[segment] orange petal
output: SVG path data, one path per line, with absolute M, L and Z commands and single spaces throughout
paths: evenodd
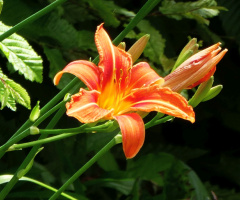
M 184 97 L 168 88 L 162 88 L 156 85 L 154 85 L 147 88 L 143 88 L 137 89 L 130 95 L 123 100 L 127 102 L 128 102 L 132 103 L 131 104 L 128 109 L 127 109 L 122 112 L 137 111 L 143 111 L 147 112 L 156 111 L 184 119 L 191 121 L 193 123 L 195 120 L 195 114 L 192 107 L 188 105 L 187 101 Z
M 105 96 L 105 92 L 109 94 L 109 90 L 113 91 L 114 90 L 121 90 L 125 88 L 128 83 L 130 74 L 129 76 L 129 71 L 131 68 L 132 64 L 132 60 L 130 54 L 129 54 L 123 50 L 113 45 L 111 40 L 107 33 L 104 29 L 102 23 L 97 29 L 95 36 L 95 42 L 100 56 L 99 67 L 101 71 L 101 86 L 103 95 Z
M 111 115 L 112 111 L 113 110 L 108 110 L 100 108 L 97 103 L 99 95 L 99 92 L 95 90 L 89 91 L 85 90 L 81 88 L 79 93 L 76 94 L 71 97 L 71 101 L 66 104 L 67 111 L 67 115 L 70 116 L 74 117 L 83 123 L 91 123 L 99 120 L 107 116 Z
M 159 76 L 149 65 L 149 64 L 145 62 L 141 62 L 133 66 L 132 71 L 131 78 L 129 83 L 128 90 L 132 89 L 137 88 L 145 87 L 157 82 L 158 84 L 162 84 L 164 81 L 164 79 Z
M 76 76 L 91 90 L 98 90 L 99 88 L 99 82 L 100 82 L 99 78 L 100 73 L 98 68 L 94 63 L 87 61 L 82 60 L 78 60 L 70 63 L 61 71 L 56 74 L 54 78 L 54 83 L 56 86 L 59 82 L 61 78 L 63 73 L 70 73 Z
M 113 117 L 117 120 L 119 124 L 122 135 L 123 149 L 124 152 L 127 159 L 128 157 L 128 159 L 132 158 L 138 153 L 142 146 L 144 142 L 145 138 L 145 128 L 144 123 L 142 119 L 138 114 L 134 113 L 131 113 L 129 114 L 120 115 Z

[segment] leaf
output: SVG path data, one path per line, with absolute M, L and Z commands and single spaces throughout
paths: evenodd
M 0 15 L 2 10 L 3 4 L 3 0 L 0 0 Z
M 44 183 L 28 177 L 23 177 L 18 180 L 30 182 L 38 185 L 54 192 L 55 192 L 58 190 Z M 8 182 L 12 179 L 13 175 L 9 174 L 5 174 L 7 175 L 0 175 L 0 184 L 3 184 Z M 68 199 L 73 200 L 77 200 L 77 199 L 63 192 L 60 194 Z M 86 200 L 88 199 L 86 198 L 82 196 L 81 195 L 81 199 Z
M 113 188 L 113 189 L 117 190 L 125 195 L 129 195 L 132 190 L 135 180 L 133 179 L 125 178 L 117 179 L 108 178 L 104 179 L 98 179 L 87 181 L 85 184 L 85 186 L 89 187 L 90 186 L 97 186 Z
M 111 26 L 116 27 L 120 24 L 120 22 L 115 16 L 113 11 L 116 7 L 114 3 L 115 2 L 110 1 L 96 0 L 88 0 L 89 5 L 97 12 L 104 21 L 107 26 Z
M 206 18 L 210 18 L 218 15 L 219 14 L 219 10 L 227 10 L 223 7 L 217 6 L 217 2 L 214 0 L 200 0 L 192 2 L 176 2 L 173 0 L 167 0 L 163 1 L 162 5 L 159 9 L 163 14 L 178 20 L 180 20 L 184 18 L 194 19 L 201 23 L 207 24 L 208 26 L 209 22 Z
M 159 32 L 159 31 L 154 28 L 147 20 L 142 20 L 137 26 L 141 32 L 148 34 L 150 34 L 150 38 L 146 47 L 143 52 L 144 56 L 148 57 L 149 59 L 157 64 L 160 64 L 161 62 L 161 56 L 163 56 L 165 45 L 165 40 Z
M 25 78 L 31 81 L 35 81 L 41 83 L 43 78 L 42 75 L 43 68 L 42 64 L 42 60 L 40 56 L 38 56 L 31 46 L 28 43 L 25 39 L 20 36 L 16 34 L 13 34 L 1 42 L 0 43 L 0 50 L 1 48 L 3 54 L 7 57 L 8 61 L 12 64 L 14 70 L 20 72 L 18 73 L 24 75 Z M 11 27 L 4 25 L 1 21 L 0 24 L 0 34 L 1 34 L 10 29 Z
M 127 168 L 128 177 L 140 178 L 144 180 L 150 180 L 156 183 L 160 186 L 164 185 L 163 184 L 163 179 L 160 173 L 166 170 L 171 167 L 173 160 L 174 162 L 174 158 L 172 155 L 165 153 L 157 153 L 153 154 L 148 154 L 145 156 L 143 156 L 136 160 L 129 160 L 128 163 L 128 170 Z
M 189 181 L 192 186 L 194 189 L 194 191 L 191 199 L 194 200 L 209 200 L 211 199 L 209 194 L 207 190 L 202 182 L 196 173 L 188 166 L 182 162 L 181 162 L 183 166 L 187 171 L 188 169 L 188 175 Z
M 0 67 L 0 95 L 1 109 L 2 109 L 6 106 L 11 109 L 11 110 L 16 111 L 16 103 L 18 103 L 24 106 L 29 109 L 31 108 L 30 103 L 30 98 L 27 92 L 23 87 L 7 77 L 8 76 L 4 75 Z

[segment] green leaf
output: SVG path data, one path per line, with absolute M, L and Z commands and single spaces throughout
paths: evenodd
M 38 185 L 54 192 L 55 192 L 58 190 L 44 183 L 28 177 L 23 177 L 18 180 L 30 182 Z M 5 174 L 7 175 L 0 175 L 0 184 L 3 184 L 8 182 L 12 179 L 13 175 L 9 174 Z M 60 194 L 68 199 L 73 200 L 77 200 L 77 199 L 63 192 Z M 88 199 L 82 196 L 81 197 L 82 200 L 86 200 Z
M 144 180 L 150 180 L 156 183 L 160 186 L 164 185 L 163 184 L 163 179 L 160 173 L 166 170 L 171 167 L 173 160 L 174 162 L 174 158 L 172 155 L 164 153 L 156 153 L 154 154 L 148 154 L 145 156 L 143 156 L 136 160 L 128 160 L 128 170 L 127 168 L 128 177 L 140 178 Z
M 27 92 L 23 87 L 7 77 L 8 76 L 4 75 L 0 67 L 0 95 L 1 109 L 2 109 L 6 106 L 11 109 L 11 110 L 16 111 L 16 103 L 18 103 L 24 106 L 29 109 L 31 108 L 30 103 L 30 98 Z
M 2 10 L 3 4 L 3 0 L 0 0 L 0 15 Z
M 192 186 L 194 189 L 193 194 L 191 199 L 194 200 L 209 200 L 211 199 L 207 190 L 202 182 L 196 173 L 188 166 L 182 162 L 181 162 L 184 168 L 188 171 L 188 175 L 189 181 Z
M 120 21 L 115 17 L 114 12 L 113 12 L 116 7 L 114 3 L 115 2 L 110 1 L 98 0 L 88 0 L 89 5 L 97 12 L 104 21 L 107 26 L 112 26 L 117 27 L 120 23 Z
M 1 42 L 0 43 L 0 50 L 1 48 L 3 54 L 7 57 L 8 61 L 12 64 L 14 71 L 18 71 L 20 75 L 21 73 L 25 78 L 31 81 L 42 82 L 43 77 L 42 76 L 43 67 L 42 64 L 42 60 L 24 38 L 16 34 L 13 34 Z M 1 34 L 10 29 L 11 27 L 4 25 L 1 21 L 0 24 L 0 34 Z
M 180 20 L 183 18 L 195 19 L 201 23 L 209 24 L 209 21 L 205 18 L 210 18 L 218 15 L 219 14 L 219 10 L 227 10 L 223 7 L 217 6 L 217 2 L 214 0 L 200 0 L 192 2 L 193 1 L 187 2 L 176 2 L 173 0 L 166 0 L 164 1 L 163 1 L 162 5 L 159 9 L 163 14 L 171 17 L 175 19 Z
M 141 32 L 145 33 L 146 34 L 150 34 L 150 38 L 143 53 L 145 57 L 148 57 L 149 59 L 157 64 L 161 64 L 161 56 L 163 56 L 165 45 L 165 40 L 159 32 L 159 31 L 154 28 L 147 20 L 142 20 L 137 26 Z

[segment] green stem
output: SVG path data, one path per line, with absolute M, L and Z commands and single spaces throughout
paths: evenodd
M 0 147 L 0 159 L 3 156 L 8 149 L 10 147 L 14 144 L 18 142 L 29 135 L 29 128 L 26 129 L 26 130 L 20 133 L 14 137 L 10 138 L 5 144 Z M 61 107 L 63 107 L 68 99 L 64 99 L 64 100 L 51 109 L 40 118 L 34 123 L 34 126 L 37 126 L 48 117 L 54 112 L 60 108 Z
M 146 4 L 142 7 L 136 15 L 131 21 L 128 25 L 118 36 L 114 41 L 115 44 L 119 43 L 129 32 L 131 30 L 137 25 L 137 23 L 143 19 L 161 0 L 148 0 Z M 71 82 L 52 99 L 42 110 L 46 111 L 54 105 L 69 91 L 79 82 L 78 78 L 74 78 Z M 9 33 L 5 33 L 0 36 L 0 41 L 1 41 L 18 30 L 25 25 L 35 20 L 31 19 L 32 18 L 36 19 L 36 15 L 33 15 L 31 16 L 25 20 L 24 25 L 22 22 L 18 23 L 22 25 L 17 25 L 14 27 L 7 32 Z M 14 176 L 8 183 L 1 192 L 0 195 L 0 200 L 3 200 L 18 180 L 17 175 L 16 177 L 16 172 Z M 27 166 L 32 159 L 33 158 L 40 147 L 40 145 L 35 145 L 32 149 L 19 168 L 20 169 L 21 169 Z M 14 137 L 20 133 L 24 130 L 30 127 L 32 123 L 26 120 L 25 124 L 11 137 Z M 42 134 L 39 139 L 43 139 L 47 137 L 47 134 Z M 66 188 L 64 187 L 61 192 L 60 190 L 55 194 L 58 196 L 59 191 L 60 191 L 60 194 Z M 64 2 L 64 0 L 57 0 L 53 3 L 60 2 Z M 48 8 L 44 8 L 41 12 L 45 12 L 43 10 Z M 93 60 L 97 62 L 97 59 Z M 53 199 L 56 198 L 56 197 L 53 197 Z M 55 6 L 58 4 L 54 4 Z M 41 16 L 43 15 L 39 15 L 39 17 Z M 16 28 L 16 26 L 18 26 L 18 28 Z M 49 127 L 47 128 L 51 128 L 53 127 Z M 0 153 L 0 157 L 1 159 L 1 155 Z M 84 171 L 80 172 L 83 173 Z
M 173 116 L 166 116 L 166 117 L 159 119 L 155 120 L 151 120 L 150 123 L 145 124 L 145 128 L 147 129 L 151 127 L 159 124 L 164 123 L 174 118 Z
M 19 180 L 18 176 L 18 172 L 23 169 L 25 169 L 35 156 L 41 146 L 42 145 L 35 145 L 28 154 L 27 156 L 19 167 L 17 171 L 15 173 L 12 179 L 8 182 L 0 193 L 0 200 L 4 200 L 7 195 L 18 181 Z M 56 124 L 61 116 L 64 114 L 65 110 L 65 108 L 61 108 L 55 115 L 46 128 L 53 128 Z M 39 139 L 43 139 L 47 137 L 47 134 L 46 134 L 39 136 Z
M 88 127 L 88 124 L 85 124 L 80 127 L 67 129 L 45 129 L 39 130 L 40 132 L 40 134 L 48 134 L 46 135 L 53 134 L 60 134 L 58 135 L 47 138 L 41 139 L 34 141 L 25 143 L 17 144 L 13 144 L 13 145 L 9 147 L 9 151 L 18 150 L 25 148 L 31 147 L 36 145 L 40 145 L 52 142 L 59 140 L 76 135 L 77 134 L 86 132 L 99 131 L 105 130 L 105 129 L 113 124 L 113 122 L 111 121 L 109 121 L 104 124 L 94 127 Z
M 29 135 L 30 133 L 29 129 L 27 129 L 20 134 L 11 140 L 10 140 L 0 147 L 0 154 L 4 154 L 8 149 L 9 147 L 21 140 Z
M 117 144 L 122 142 L 120 133 L 118 134 L 108 143 L 93 157 L 83 166 L 70 178 L 68 179 L 56 193 L 54 193 L 49 200 L 53 200 L 57 199 L 66 188 L 71 184 L 89 168 L 102 156 L 114 146 Z
M 0 42 L 14 33 L 18 31 L 24 27 L 25 25 L 30 23 L 36 20 L 41 17 L 55 8 L 59 5 L 65 2 L 67 0 L 57 0 L 52 3 L 39 11 L 30 16 L 13 27 L 1 35 L 0 36 Z
M 147 15 L 161 0 L 148 0 L 138 12 L 136 15 L 129 23 L 126 27 L 113 41 L 114 44 L 118 45 L 131 30 Z

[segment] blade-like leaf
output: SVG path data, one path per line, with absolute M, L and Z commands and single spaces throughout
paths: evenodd
M 43 77 L 42 76 L 43 67 L 42 64 L 42 60 L 24 38 L 16 34 L 13 34 L 1 42 L 0 43 L 0 50 L 1 48 L 3 54 L 7 57 L 8 61 L 12 64 L 14 71 L 18 71 L 20 74 L 24 75 L 25 78 L 31 81 L 42 82 Z M 0 22 L 0 35 L 9 29 L 10 29 L 10 27 L 5 25 L 4 24 Z
M 5 75 L 3 73 L 0 67 L 0 97 L 1 107 L 0 109 L 2 109 L 6 106 L 12 110 L 15 111 L 16 109 L 16 103 L 18 103 L 24 106 L 29 109 L 31 108 L 30 103 L 30 98 L 27 92 L 22 86 L 10 79 Z
M 44 183 L 28 177 L 23 177 L 18 180 L 24 181 L 31 182 L 47 189 L 55 192 L 58 190 Z M 12 179 L 13 175 L 9 174 L 5 174 L 7 175 L 0 175 L 0 184 L 3 184 L 8 182 Z M 63 193 L 60 194 L 68 199 L 75 200 L 77 200 L 77 199 L 63 192 Z M 86 200 L 88 199 L 84 197 L 82 196 L 81 195 L 81 199 Z

